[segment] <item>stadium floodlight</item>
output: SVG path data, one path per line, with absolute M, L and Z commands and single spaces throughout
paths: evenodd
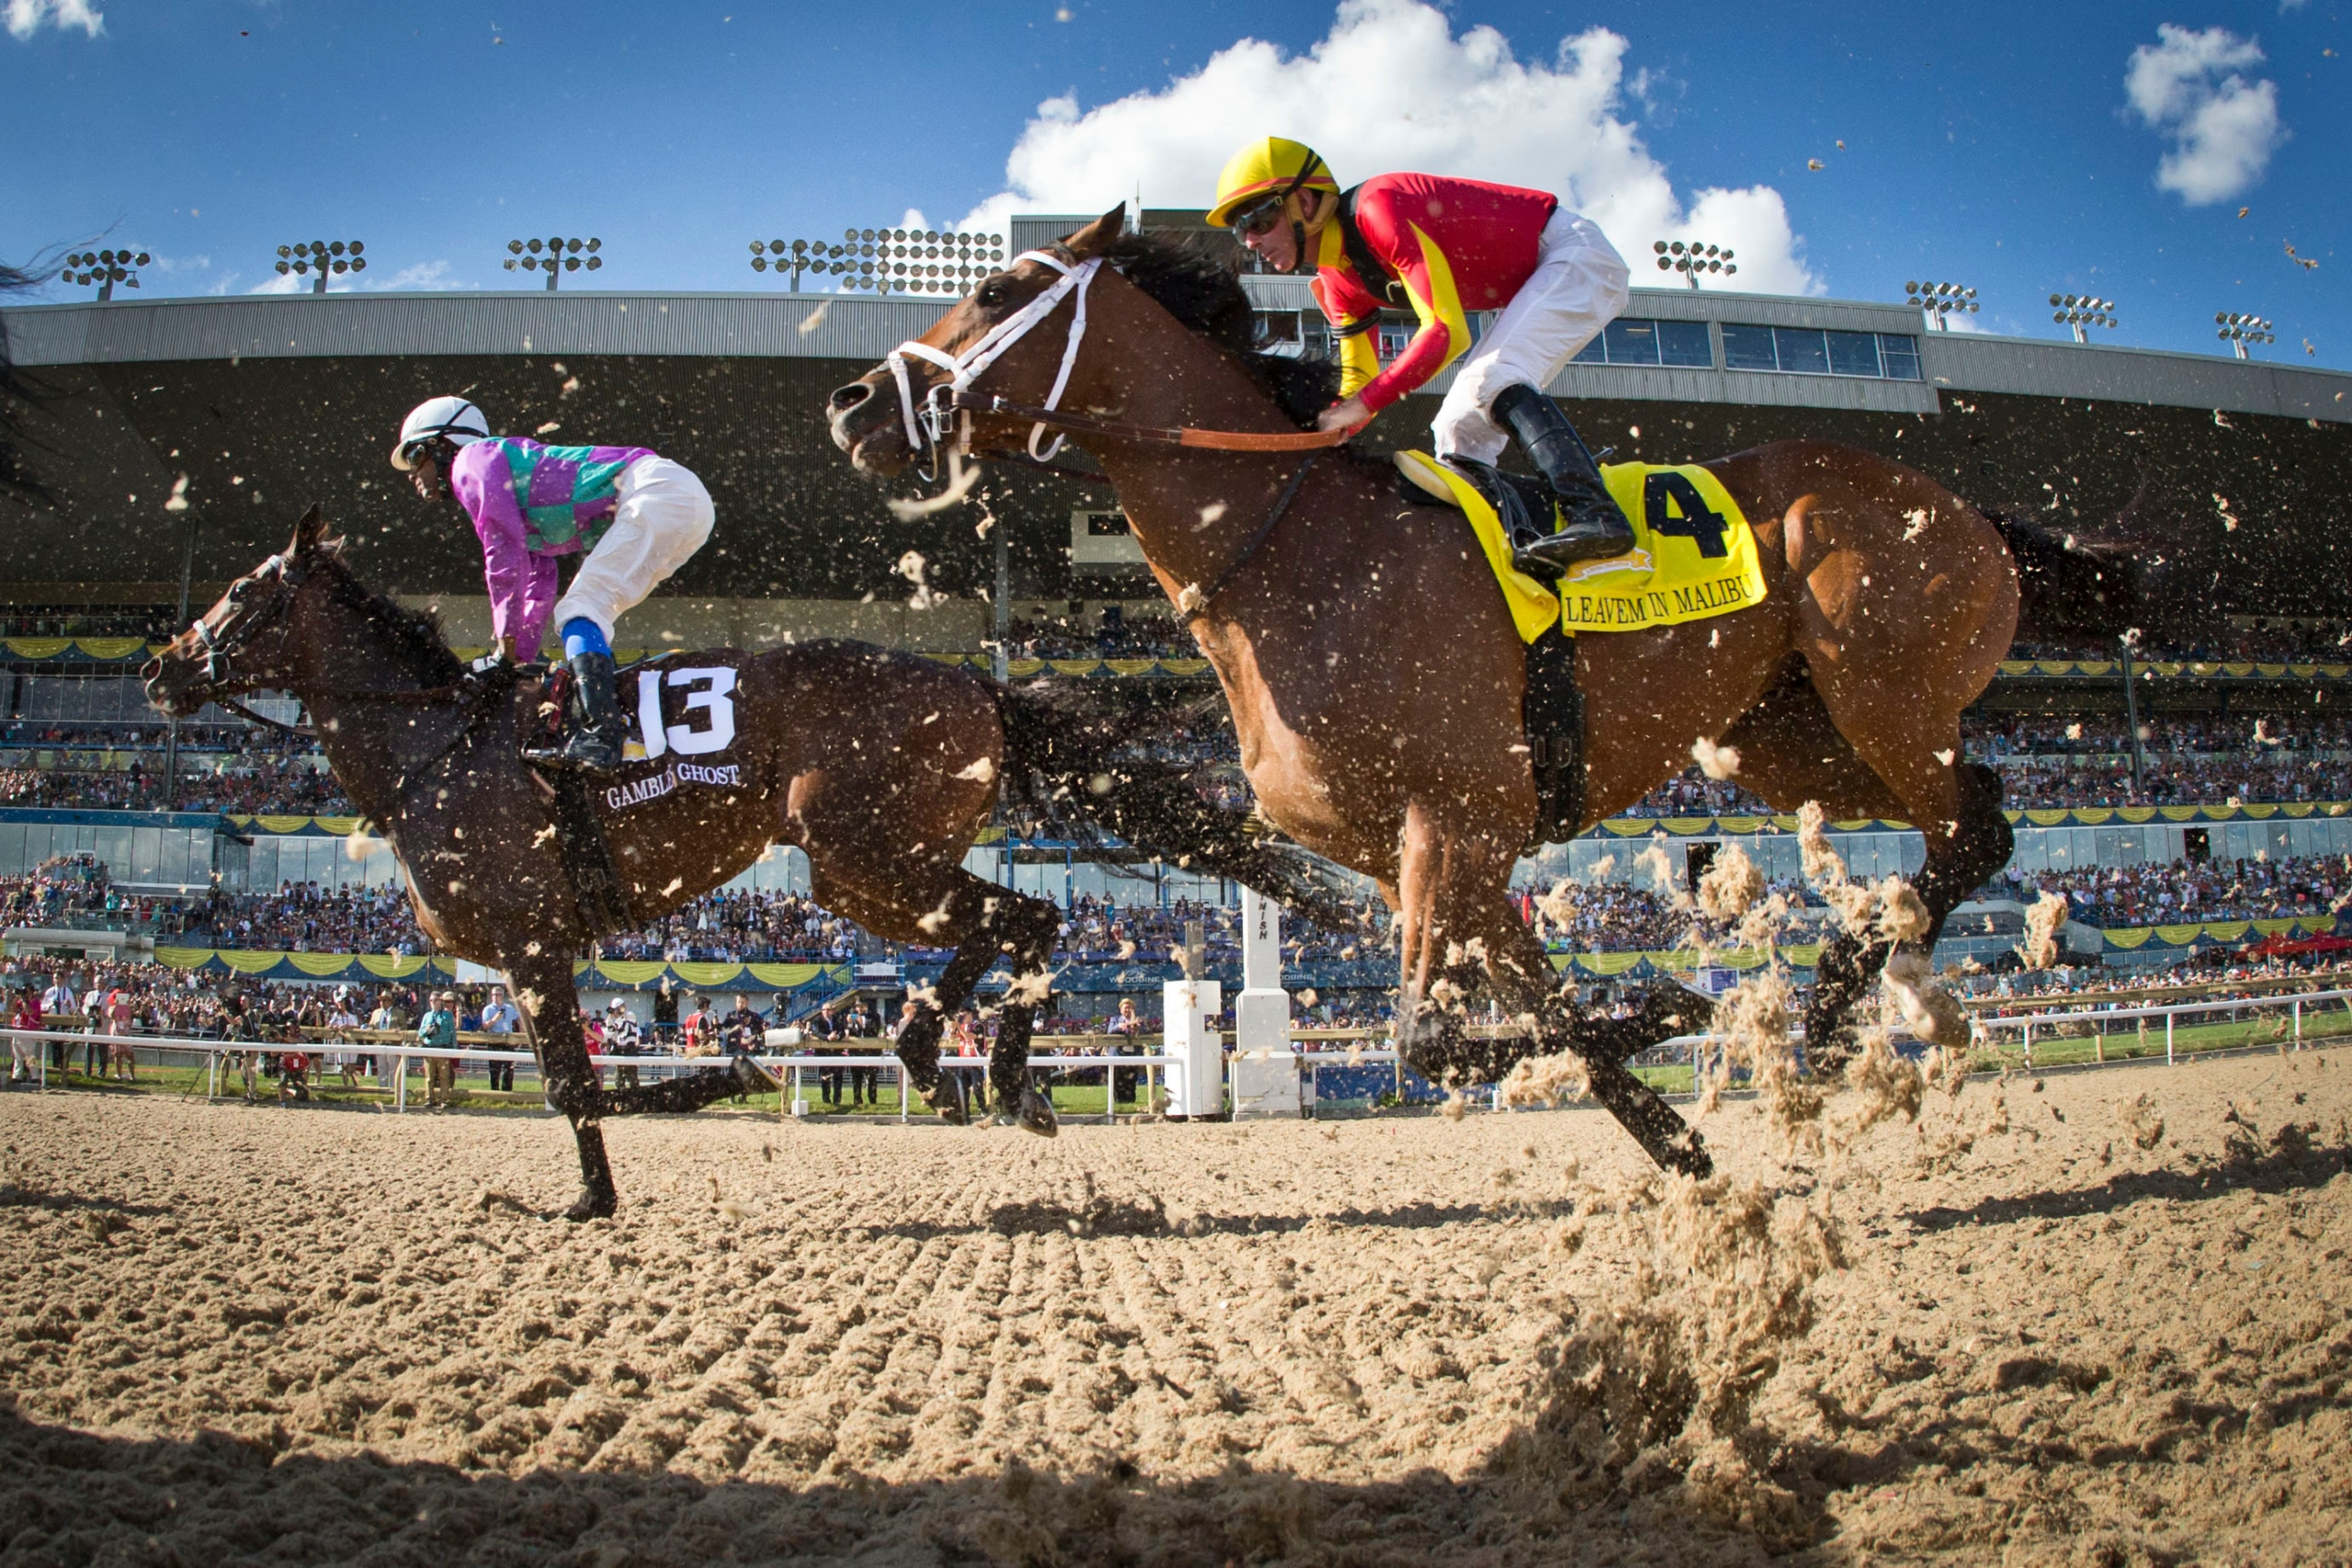
M 597 270 L 602 266 L 601 239 L 553 238 L 544 241 L 536 239 L 508 241 L 509 257 L 503 263 L 505 270 L 545 271 L 547 290 L 555 292 L 561 271 Z
M 67 255 L 62 276 L 67 283 L 84 286 L 95 284 L 98 289 L 97 299 L 99 302 L 110 301 L 114 287 L 119 283 L 134 289 L 141 286 L 135 269 L 152 264 L 150 253 L 120 249 L 77 253 Z
M 1906 303 L 1921 309 L 1926 313 L 1930 328 L 1940 331 L 1949 330 L 1945 319 L 1948 315 L 1977 312 L 1976 289 L 1950 282 L 1905 281 Z
M 846 229 L 841 242 L 808 240 L 751 242 L 752 270 L 791 271 L 793 289 L 797 292 L 803 273 L 840 278 L 840 288 L 877 292 L 961 295 L 1005 260 L 1003 235 L 899 229 Z
M 314 241 L 277 247 L 276 271 L 280 275 L 312 275 L 311 292 L 322 294 L 327 290 L 329 276 L 365 271 L 367 264 L 363 254 L 364 245 L 360 241 Z
M 1699 289 L 1702 274 L 1734 275 L 1738 269 L 1733 261 L 1734 252 L 1729 248 L 1690 242 L 1659 240 L 1653 243 L 1658 269 L 1683 274 L 1690 289 Z
M 2053 308 L 2053 321 L 2069 326 L 2076 344 L 2087 344 L 2087 329 L 2094 326 L 2114 329 L 2120 324 L 2112 313 L 2115 308 L 2115 301 L 2089 296 L 2051 294 L 2048 300 Z
M 2242 360 L 2250 358 L 2248 344 L 2275 343 L 2272 321 L 2249 313 L 2236 312 L 2217 312 L 2215 319 L 2218 327 L 2217 337 L 2230 343 L 2236 357 Z

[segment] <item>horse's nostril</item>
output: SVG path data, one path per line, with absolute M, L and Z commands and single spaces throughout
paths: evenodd
M 839 413 L 856 408 L 872 396 L 874 389 L 871 384 L 862 381 L 854 381 L 836 389 L 831 396 L 830 406 L 832 412 Z

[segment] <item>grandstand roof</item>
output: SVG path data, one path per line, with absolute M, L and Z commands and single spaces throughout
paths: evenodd
M 364 541 L 363 570 L 410 592 L 479 592 L 479 563 L 464 528 L 416 503 L 382 459 L 401 413 L 432 392 L 467 388 L 507 429 L 652 445 L 702 472 L 718 500 L 722 536 L 684 574 L 680 592 L 729 598 L 905 596 L 894 567 L 910 547 L 927 555 L 933 582 L 967 592 L 991 581 L 994 563 L 962 513 L 900 524 L 832 447 L 821 423 L 824 396 L 938 317 L 940 303 L 858 295 L 531 293 L 294 295 L 34 307 L 0 311 L 11 355 L 51 391 L 27 424 L 31 468 L 53 491 L 24 526 L 0 530 L 0 598 L 130 597 L 177 581 L 187 547 L 199 585 L 233 576 L 283 540 L 294 513 L 314 498 Z M 2155 493 L 2178 530 L 2222 550 L 2224 607 L 2246 613 L 2346 614 L 2347 589 L 2335 552 L 2351 488 L 2352 375 L 2256 361 L 1927 331 L 1907 306 L 1668 289 L 1635 291 L 1629 317 L 1706 324 L 1712 367 L 1576 363 L 1554 383 L 1594 444 L 1653 460 L 1694 457 L 1796 434 L 1818 434 L 1897 455 L 1979 502 L 2050 513 L 2092 536 L 2136 494 Z M 994 476 L 991 505 L 1012 536 L 1016 594 L 1077 592 L 1067 559 L 1070 510 L 1111 505 L 1106 493 L 1035 476 Z M 1919 378 L 1725 368 L 1739 328 L 1875 334 L 1916 344 Z M 1266 310 L 1308 309 L 1303 280 L 1253 276 L 1244 281 Z M 1376 426 L 1378 444 L 1421 445 L 1426 401 Z M 185 510 L 164 511 L 183 474 Z

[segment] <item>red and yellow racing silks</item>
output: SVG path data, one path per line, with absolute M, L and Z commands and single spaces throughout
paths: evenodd
M 1403 282 L 1421 324 L 1407 347 L 1385 371 L 1377 365 L 1376 331 L 1341 338 L 1342 396 L 1359 394 L 1374 413 L 1428 381 L 1470 346 L 1469 312 L 1500 310 L 1535 270 L 1541 232 L 1558 205 L 1548 193 L 1478 181 L 1408 173 L 1375 176 L 1357 187 L 1354 218 L 1370 251 Z M 1345 254 L 1340 227 L 1335 219 L 1322 231 L 1313 293 L 1328 319 L 1338 328 L 1363 321 L 1381 309 L 1384 280 L 1361 279 Z

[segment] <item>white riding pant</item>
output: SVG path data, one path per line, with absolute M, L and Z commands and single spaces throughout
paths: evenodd
M 1512 384 L 1528 383 L 1542 392 L 1565 364 L 1625 308 L 1628 299 L 1628 266 L 1597 226 L 1589 220 L 1560 207 L 1541 231 L 1536 270 L 1457 365 L 1456 377 L 1431 424 L 1434 450 L 1439 458 L 1458 456 L 1489 463 L 1498 460 L 1509 442 L 1509 434 L 1493 421 L 1489 412 L 1495 396 Z
M 692 471 L 673 461 L 651 455 L 630 464 L 618 479 L 615 520 L 586 556 L 568 590 L 554 606 L 551 618 L 558 631 L 573 617 L 584 617 L 594 623 L 611 643 L 618 616 L 642 601 L 707 540 L 715 522 L 715 509 L 707 490 Z

